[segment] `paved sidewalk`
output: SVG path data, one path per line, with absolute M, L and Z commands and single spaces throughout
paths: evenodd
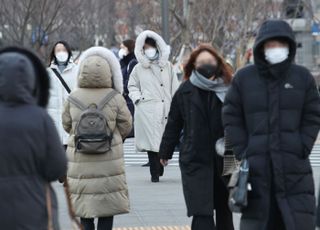
M 115 217 L 115 227 L 164 226 L 182 226 L 189 225 L 190 221 L 186 216 L 186 210 L 185 208 L 180 179 L 180 172 L 178 167 L 174 166 L 168 166 L 166 169 L 164 178 L 162 178 L 160 183 L 150 183 L 149 169 L 137 166 L 127 166 L 126 170 L 127 174 L 127 179 L 129 187 L 129 191 L 131 206 L 131 211 L 129 214 L 121 215 Z M 64 203 L 64 195 L 60 184 L 55 184 L 55 188 L 57 189 L 60 206 L 60 220 L 61 226 L 68 226 L 69 224 L 66 207 Z M 69 228 L 61 228 L 64 230 Z
M 164 177 L 161 179 L 160 183 L 151 183 L 148 168 L 144 168 L 139 166 L 127 166 L 126 168 L 131 204 L 131 212 L 128 214 L 117 216 L 115 218 L 114 226 L 116 230 L 189 230 L 187 226 L 190 226 L 191 218 L 187 218 L 180 177 L 180 172 L 179 167 L 173 166 L 167 166 Z M 62 187 L 60 184 L 54 184 L 58 197 L 60 209 L 60 221 L 62 230 L 71 230 L 69 219 Z M 320 167 L 314 169 L 316 192 L 318 190 L 320 179 Z M 237 230 L 239 225 L 239 215 L 234 215 L 234 222 Z

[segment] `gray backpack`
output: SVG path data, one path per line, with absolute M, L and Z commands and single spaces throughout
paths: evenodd
M 102 154 L 108 152 L 111 148 L 111 144 L 113 136 L 113 132 L 110 128 L 108 124 L 107 120 L 102 110 L 108 103 L 108 102 L 118 93 L 114 90 L 105 96 L 98 105 L 94 103 L 90 104 L 88 107 L 81 102 L 77 99 L 69 95 L 68 101 L 73 104 L 82 111 L 79 121 L 75 128 L 75 144 L 76 152 L 87 154 Z

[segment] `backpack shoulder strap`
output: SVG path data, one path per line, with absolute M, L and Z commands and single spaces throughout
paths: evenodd
M 70 96 L 69 95 L 68 100 L 69 102 L 73 104 L 78 108 L 83 111 L 87 109 L 87 108 L 81 101 L 74 97 Z
M 53 72 L 54 72 L 56 76 L 59 80 L 68 93 L 70 94 L 71 90 L 60 74 L 56 69 L 52 68 L 51 68 Z
M 98 108 L 100 110 L 102 110 L 105 106 L 114 96 L 118 94 L 118 92 L 114 90 L 113 90 L 105 96 L 98 105 L 97 109 Z
M 130 75 L 135 65 L 138 63 L 136 59 L 135 58 L 133 59 L 128 63 L 127 70 L 128 75 Z

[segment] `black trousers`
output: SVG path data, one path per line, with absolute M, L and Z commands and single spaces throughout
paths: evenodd
M 213 216 L 193 216 L 191 228 L 191 230 L 216 230 L 216 229 L 214 221 Z
M 225 218 L 222 216 L 218 216 L 216 213 L 216 224 L 213 217 L 214 216 L 193 216 L 191 228 L 191 230 L 232 230 L 234 229 L 233 225 L 232 216 L 230 220 L 230 218 Z M 221 211 L 220 214 L 222 214 Z
M 104 217 L 98 218 L 98 226 L 97 230 L 112 230 L 113 224 L 113 216 L 111 217 Z M 95 218 L 81 218 L 81 223 L 84 228 L 84 230 L 95 230 L 94 219 Z
M 212 229 L 223 230 L 234 230 L 233 221 L 233 217 L 232 213 L 229 208 L 228 205 L 229 192 L 227 188 L 225 178 L 222 177 L 223 165 L 223 158 L 216 156 L 214 168 L 214 205 L 216 221 L 215 226 L 216 227 Z
M 164 167 L 161 165 L 160 160 L 158 153 L 149 151 L 148 154 L 149 161 L 150 165 L 150 173 L 152 177 L 157 177 L 162 176 L 164 171 Z

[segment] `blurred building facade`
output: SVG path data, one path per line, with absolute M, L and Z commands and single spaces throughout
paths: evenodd
M 319 73 L 320 61 L 320 29 L 319 25 L 320 13 L 320 0 L 311 0 L 307 1 L 295 0 L 290 1 L 284 1 L 285 6 L 283 7 L 284 11 L 284 16 L 289 24 L 291 25 L 294 31 L 296 36 L 297 46 L 296 63 L 300 64 L 308 68 L 318 78 Z

